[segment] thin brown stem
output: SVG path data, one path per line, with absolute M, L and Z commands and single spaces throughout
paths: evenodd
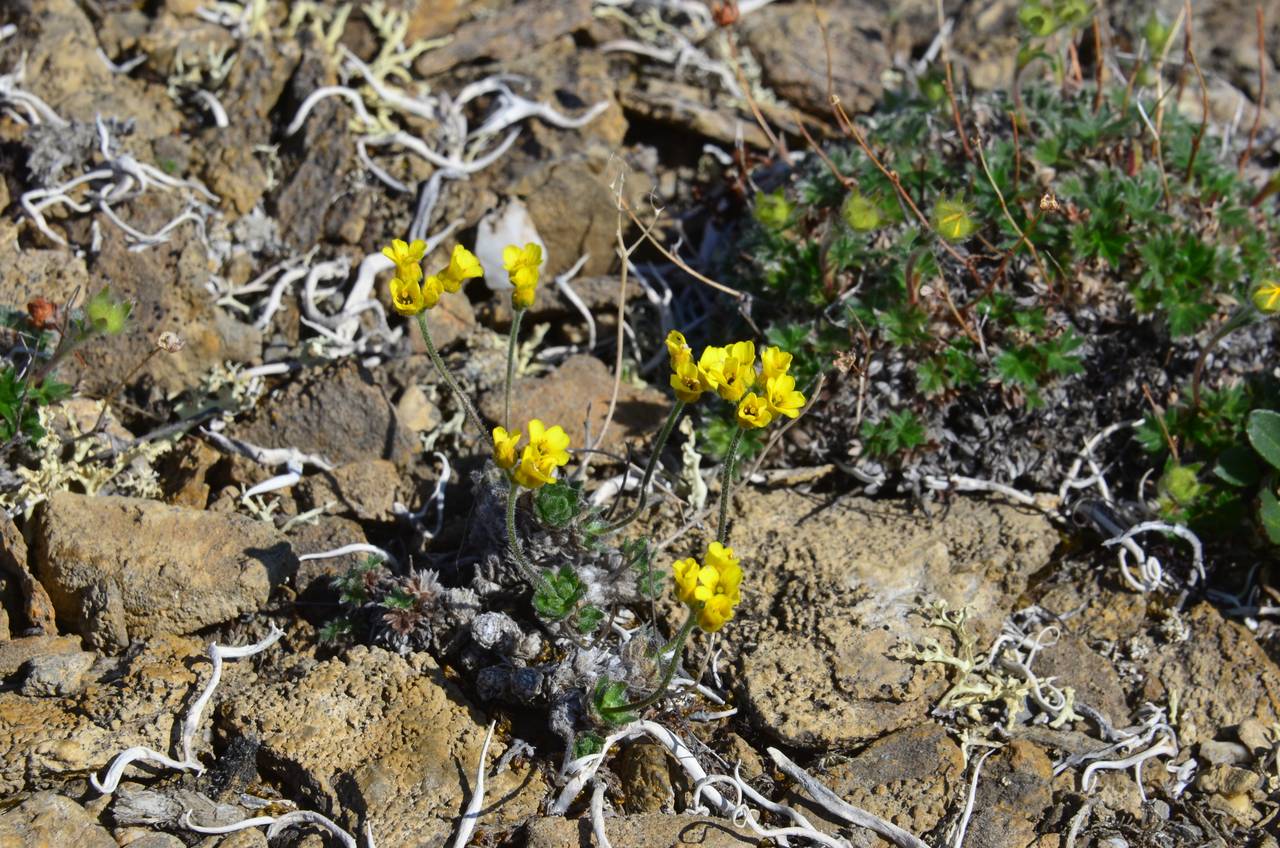
M 1180 463 L 1180 460 L 1176 444 L 1170 434 L 1164 421 L 1164 417 L 1156 403 L 1147 384 L 1143 383 L 1141 387 L 1143 393 L 1152 411 L 1154 417 L 1173 458 L 1175 463 Z
M 1195 162 L 1208 126 L 1210 105 L 1206 82 L 1193 48 L 1193 33 L 1192 16 L 1190 12 L 1190 2 L 1187 0 L 1186 9 L 1187 20 L 1184 35 L 1184 52 L 1185 60 L 1190 62 L 1196 74 L 1200 88 L 1201 96 L 1202 119 L 1196 134 L 1193 138 L 1188 160 L 1183 179 L 1184 183 L 1189 183 L 1193 175 Z
M 1255 7 L 1257 35 L 1258 67 L 1259 84 L 1256 102 L 1255 118 L 1250 131 L 1246 148 L 1241 154 L 1238 161 L 1238 174 L 1243 176 L 1245 166 L 1251 157 L 1256 138 L 1260 128 L 1266 93 L 1266 80 L 1265 67 L 1267 60 L 1267 54 L 1265 48 L 1264 14 L 1261 4 Z
M 1101 14 L 1094 14 L 1092 21 L 1092 29 L 1095 57 L 1095 91 L 1092 106 L 1092 114 L 1097 115 L 1101 109 L 1105 79 L 1105 69 L 1103 45 L 1100 18 Z

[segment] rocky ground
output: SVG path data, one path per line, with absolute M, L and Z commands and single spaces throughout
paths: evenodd
M 0 846 L 266 846 L 263 827 L 222 835 L 190 829 L 311 810 L 382 846 L 444 845 L 463 824 L 490 722 L 496 722 L 473 845 L 596 846 L 585 791 L 564 816 L 553 811 L 564 745 L 540 714 L 488 699 L 452 654 L 322 642 L 318 633 L 340 610 L 332 582 L 365 556 L 308 557 L 350 545 L 375 545 L 402 561 L 456 575 L 470 568 L 484 458 L 410 325 L 366 306 L 387 296 L 361 265 L 393 236 L 438 236 L 441 252 L 495 224 L 494 211 L 521 207 L 547 248 L 544 290 L 524 325 L 542 345 L 523 359 L 514 411 L 598 434 L 614 389 L 620 198 L 635 209 L 665 207 L 663 233 L 675 245 L 686 219 L 705 231 L 708 162 L 768 156 L 770 144 L 735 91 L 747 85 L 776 126 L 833 135 L 820 18 L 834 56 L 831 84 L 852 109 L 869 111 L 938 34 L 933 2 L 749 2 L 731 30 L 719 31 L 702 3 L 411 0 L 351 9 L 319 4 L 27 0 L 0 11 L 0 305 L 21 312 L 37 297 L 62 305 L 105 284 L 136 303 L 125 335 L 93 340 L 60 367 L 76 396 L 47 410 L 48 438 L 9 453 L 0 528 Z M 784 445 L 735 498 L 733 543 L 760 564 L 705 676 L 729 703 L 653 714 L 694 749 L 703 770 L 732 774 L 857 847 L 891 843 L 839 820 L 769 759 L 776 746 L 847 801 L 937 846 L 1074 846 L 1275 845 L 1280 797 L 1280 676 L 1274 632 L 1221 598 L 1140 596 L 1121 580 L 1113 553 L 1057 515 L 1051 493 L 1023 502 L 949 494 L 928 504 L 856 496 L 834 468 L 788 468 Z M 694 780 L 657 742 L 641 737 L 615 747 L 603 775 L 606 832 L 614 846 L 763 844 L 747 827 L 694 805 Z M 673 287 L 684 318 L 718 321 L 730 305 L 642 250 L 646 282 L 629 288 L 628 373 L 595 472 L 604 479 L 661 424 L 668 405 L 656 319 Z M 488 418 L 499 417 L 509 308 L 478 284 L 428 314 L 435 341 Z M 1259 95 L 1252 5 L 1223 1 L 1195 12 L 1216 111 L 1230 113 Z M 978 91 L 1007 85 L 1017 47 L 1017 3 L 945 3 L 960 82 Z M 95 787 L 117 753 L 139 746 L 176 758 L 186 737 L 203 771 L 132 765 L 112 793 Z M 183 728 L 211 674 L 209 646 L 258 643 L 280 628 L 284 635 L 252 658 L 228 660 L 200 722 Z M 665 505 L 642 533 L 664 544 L 708 532 L 696 514 Z M 393 82 L 434 98 L 432 109 L 406 115 L 376 93 Z M 342 845 L 312 823 L 273 835 L 271 845 Z M 148 356 L 163 330 L 181 334 L 183 350 Z M 1188 551 L 1171 541 L 1161 557 L 1185 571 Z M 1269 31 L 1264 66 L 1275 74 L 1280 40 Z M 356 95 L 311 96 L 348 81 Z M 1215 589 L 1238 591 L 1240 576 L 1220 575 Z M 1280 2 L 1263 9 L 1269 28 L 1280 22 Z M 1280 97 L 1266 86 L 1268 121 Z

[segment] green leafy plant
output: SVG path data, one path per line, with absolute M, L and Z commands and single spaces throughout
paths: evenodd
M 586 589 L 572 568 L 566 565 L 556 571 L 545 574 L 540 585 L 535 588 L 532 601 L 535 610 L 544 618 L 550 621 L 559 621 L 568 617 L 585 593 Z

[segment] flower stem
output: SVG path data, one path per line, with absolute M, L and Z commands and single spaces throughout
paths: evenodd
M 486 437 L 487 431 L 477 411 L 454 379 L 449 373 L 434 345 L 428 329 L 425 312 L 420 312 L 417 317 L 419 327 L 428 354 L 436 369 L 463 407 L 469 421 L 482 438 Z
M 614 714 L 640 710 L 652 705 L 665 696 L 682 656 L 684 646 L 696 623 L 696 616 L 691 609 L 684 623 L 668 647 L 675 652 L 666 668 L 655 692 L 642 700 L 614 707 L 601 708 L 600 711 L 607 719 L 609 714 Z M 666 648 L 659 656 L 666 653 Z
M 519 491 L 518 485 L 512 480 L 509 486 L 506 516 L 507 533 L 509 549 L 512 559 L 524 578 L 535 590 L 542 587 L 545 580 L 525 557 L 516 529 L 516 504 Z
M 717 541 L 723 545 L 727 537 L 727 529 L 728 511 L 733 480 L 733 469 L 737 453 L 744 431 L 740 426 L 735 431 L 723 461 L 721 473 L 721 485 Z
M 511 427 L 511 396 L 514 377 L 518 334 L 525 309 L 516 309 L 511 325 L 508 344 L 506 380 L 505 386 L 503 427 L 509 431 Z
M 621 529 L 631 523 L 640 515 L 647 503 L 649 486 L 657 466 L 659 457 L 685 406 L 685 402 L 677 400 L 657 438 L 646 466 L 640 486 L 639 494 L 637 503 L 631 512 L 607 528 L 606 532 L 611 533 Z

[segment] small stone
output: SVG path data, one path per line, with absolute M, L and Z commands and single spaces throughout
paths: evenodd
M 64 696 L 72 694 L 80 688 L 83 676 L 90 669 L 97 658 L 95 654 L 86 652 L 54 654 L 31 658 L 25 665 L 26 677 L 20 688 L 22 694 L 28 696 Z
M 403 426 L 414 432 L 428 432 L 441 424 L 441 414 L 437 406 L 430 401 L 422 388 L 417 385 L 410 385 L 402 394 L 396 406 L 397 414 Z
M 623 808 L 626 812 L 633 813 L 671 811 L 674 804 L 675 796 L 665 750 L 654 742 L 642 741 L 628 745 L 622 752 L 618 775 L 622 779 Z
M 299 505 L 303 510 L 322 508 L 331 513 L 351 516 L 359 520 L 388 521 L 393 519 L 392 508 L 401 482 L 395 463 L 380 459 L 371 461 L 351 463 L 336 468 L 330 472 L 322 472 L 308 476 L 298 487 L 296 494 Z
M 45 790 L 29 797 L 16 806 L 0 814 L 0 844 L 6 848 L 63 848 L 73 845 L 77 848 L 117 848 L 117 842 L 85 808 L 71 799 Z
M 1201 742 L 1198 748 L 1199 758 L 1211 765 L 1242 765 L 1249 762 L 1251 758 L 1249 750 L 1242 744 L 1226 741 L 1211 741 Z
M 131 841 L 121 843 L 122 848 L 186 848 L 185 844 L 175 836 L 168 834 L 151 832 Z
M 1275 744 L 1275 738 L 1264 723 L 1255 718 L 1249 717 L 1239 723 L 1236 732 L 1237 736 L 1246 749 L 1255 757 L 1259 756 L 1273 748 Z

